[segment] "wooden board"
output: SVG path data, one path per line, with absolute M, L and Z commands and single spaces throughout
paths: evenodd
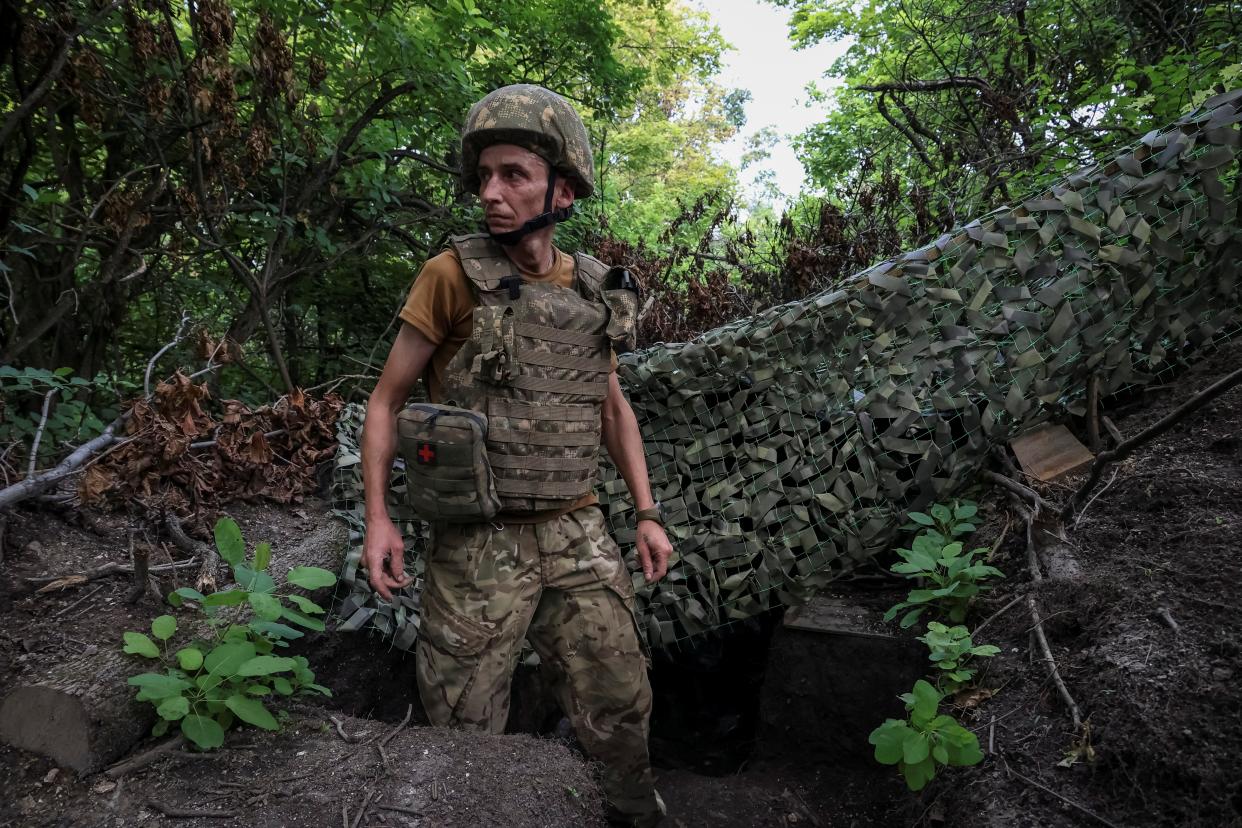
M 819 595 L 811 599 L 808 603 L 788 610 L 784 617 L 783 626 L 789 629 L 828 634 L 887 639 L 895 638 L 890 631 L 894 627 L 883 622 L 881 614 L 853 603 L 849 599 L 834 595 Z
M 1011 441 L 1010 445 L 1023 471 L 1035 479 L 1044 482 L 1053 481 L 1093 463 L 1094 455 L 1063 425 L 1048 425 L 1027 433 Z

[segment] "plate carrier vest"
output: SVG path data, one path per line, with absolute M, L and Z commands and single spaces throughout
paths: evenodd
M 501 247 L 483 234 L 451 237 L 451 241 L 477 300 L 471 336 L 447 365 L 443 385 L 444 403 L 482 413 L 487 417 L 486 450 L 502 512 L 528 512 L 563 507 L 593 491 L 602 432 L 601 413 L 611 369 L 610 312 L 602 294 L 607 268 L 595 258 L 580 253 L 575 255 L 575 288 L 524 282 Z M 629 323 L 632 337 L 634 315 L 623 313 Z

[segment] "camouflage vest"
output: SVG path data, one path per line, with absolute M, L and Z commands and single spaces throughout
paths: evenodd
M 624 321 L 613 320 L 601 294 L 607 267 L 584 253 L 575 255 L 575 288 L 524 282 L 502 248 L 483 234 L 453 237 L 451 241 L 479 303 L 474 311 L 472 335 L 445 368 L 444 403 L 485 414 L 487 421 L 486 449 L 501 507 L 503 511 L 526 512 L 561 507 L 591 492 L 597 472 L 601 430 L 601 406 L 606 395 L 611 364 L 609 332 Z

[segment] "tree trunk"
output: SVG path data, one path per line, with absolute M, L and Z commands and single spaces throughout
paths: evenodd
M 111 641 L 95 649 L 20 681 L 0 707 L 0 740 L 11 745 L 48 756 L 61 765 L 85 774 L 97 771 L 129 752 L 149 731 L 155 717 L 153 705 L 133 701 L 137 690 L 126 683 L 128 677 L 154 665 L 123 654 Z M 296 566 L 315 566 L 339 572 L 348 541 L 348 530 L 342 522 L 332 519 L 309 534 L 302 543 L 284 553 L 276 549 L 269 570 L 278 583 L 282 583 L 289 570 Z M 332 588 L 307 593 L 322 606 L 330 601 Z

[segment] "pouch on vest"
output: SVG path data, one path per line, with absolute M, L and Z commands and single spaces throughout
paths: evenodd
M 471 364 L 471 373 L 485 383 L 502 385 L 512 379 L 515 354 L 514 311 L 510 305 L 498 306 L 482 306 L 474 308 L 472 339 L 478 343 L 479 351 Z
M 495 517 L 500 508 L 491 466 L 486 454 L 487 417 L 481 413 L 451 406 L 426 403 L 413 403 L 397 416 L 398 445 L 405 462 L 408 501 L 422 519 L 429 521 L 460 522 L 488 521 Z
M 639 288 L 637 280 L 629 270 L 621 267 L 614 267 L 609 269 L 604 278 L 600 297 L 609 310 L 609 319 L 605 332 L 615 353 L 622 354 L 632 351 L 636 346 L 636 330 L 639 305 Z

